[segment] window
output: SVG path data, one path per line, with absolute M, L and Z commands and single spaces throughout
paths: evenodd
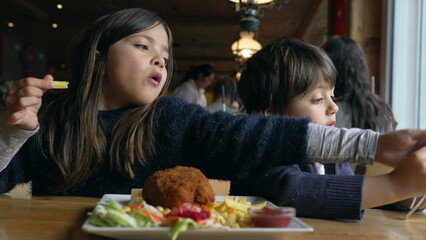
M 386 53 L 388 57 L 386 61 L 388 67 L 385 71 L 386 79 L 385 86 L 389 86 L 387 99 L 389 100 L 398 123 L 397 129 L 412 128 L 419 128 L 426 129 L 426 3 L 422 0 L 389 0 L 387 8 L 388 18 Z

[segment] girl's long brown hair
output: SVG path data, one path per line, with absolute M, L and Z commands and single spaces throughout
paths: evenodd
M 368 67 L 366 62 L 364 53 L 360 46 L 353 40 L 349 38 L 341 36 L 333 36 L 324 44 L 323 48 L 331 58 L 336 68 L 337 72 L 335 91 L 335 102 L 345 102 L 350 106 L 352 113 L 352 126 L 346 126 L 367 129 L 371 129 L 382 132 L 395 129 L 396 125 L 392 110 L 389 104 L 372 92 Z
M 164 95 L 169 85 L 173 70 L 172 37 L 170 29 L 166 23 L 155 14 L 145 9 L 134 8 L 118 11 L 100 18 L 91 26 L 81 33 L 75 41 L 74 55 L 71 62 L 71 77 L 69 89 L 64 95 L 54 101 L 48 106 L 45 118 L 47 127 L 44 131 L 47 135 L 49 154 L 56 164 L 60 171 L 61 176 L 49 176 L 54 179 L 54 185 L 50 187 L 52 191 L 61 191 L 89 178 L 103 165 L 105 160 L 109 159 L 111 169 L 115 169 L 132 179 L 135 175 L 131 167 L 138 161 L 146 163 L 148 154 L 154 154 L 153 120 L 155 107 L 159 98 L 149 105 L 132 108 L 124 113 L 115 126 L 112 135 L 111 146 L 107 146 L 106 139 L 98 123 L 98 107 L 103 85 L 103 74 L 105 70 L 109 47 L 116 42 L 129 35 L 161 25 L 165 28 L 169 38 L 169 60 L 167 64 L 168 77 L 159 97 Z

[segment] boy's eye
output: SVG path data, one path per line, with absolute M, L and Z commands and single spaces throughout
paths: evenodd
M 311 102 L 314 103 L 318 103 L 322 102 L 324 98 L 318 98 L 316 99 L 312 99 Z
M 148 50 L 148 46 L 143 44 L 136 44 L 135 46 L 138 48 L 146 50 Z

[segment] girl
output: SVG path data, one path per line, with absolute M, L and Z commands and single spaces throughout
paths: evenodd
M 333 62 L 337 70 L 335 94 L 335 101 L 340 109 L 339 113 L 336 115 L 338 120 L 336 126 L 349 128 L 354 127 L 366 129 L 371 129 L 381 132 L 387 132 L 395 130 L 396 123 L 390 106 L 378 96 L 371 91 L 371 86 L 367 64 L 362 49 L 356 42 L 349 38 L 341 36 L 334 36 L 324 44 L 323 48 Z
M 201 106 L 186 103 L 175 97 L 159 98 L 164 95 L 170 83 L 173 63 L 172 36 L 169 28 L 165 22 L 152 12 L 142 9 L 126 9 L 102 17 L 80 34 L 77 40 L 71 68 L 70 88 L 63 94 L 43 97 L 44 92 L 52 88 L 52 76 L 48 75 L 43 79 L 27 78 L 17 81 L 9 87 L 6 101 L 8 111 L 3 116 L 0 126 L 0 193 L 7 192 L 17 184 L 32 181 L 32 194 L 78 195 L 99 197 L 106 193 L 130 193 L 131 188 L 141 187 L 147 177 L 156 171 L 180 165 L 197 167 L 210 178 L 233 180 L 244 179 L 255 169 L 311 160 L 332 159 L 338 161 L 352 159 L 359 162 L 371 163 L 375 155 L 377 160 L 393 165 L 424 144 L 422 139 L 426 139 L 426 131 L 402 131 L 378 137 L 377 133 L 367 130 L 341 130 L 309 124 L 307 120 L 274 116 L 270 117 L 241 115 L 235 116 L 220 112 L 213 114 L 206 112 Z M 324 138 L 317 134 L 325 132 L 346 149 L 339 153 L 333 149 L 325 151 L 316 147 Z M 356 146 L 367 142 L 372 143 L 360 148 Z
M 335 93 L 335 101 L 340 109 L 336 116 L 337 121 L 336 127 L 371 129 L 383 133 L 395 130 L 396 124 L 390 105 L 383 100 L 371 90 L 371 86 L 369 73 L 363 50 L 354 40 L 343 36 L 333 36 L 322 46 L 333 62 L 337 71 Z M 375 171 L 375 174 L 382 174 L 390 172 L 393 169 L 379 164 L 375 164 L 368 168 L 368 175 Z M 357 165 L 355 171 L 358 174 L 365 174 L 367 169 L 364 165 Z
M 322 166 L 318 164 L 309 163 L 275 167 L 258 174 L 250 180 L 250 184 L 233 185 L 231 192 L 247 195 L 261 195 L 279 205 L 294 206 L 297 210 L 298 216 L 305 217 L 358 219 L 362 217 L 362 209 L 370 208 L 424 194 L 425 192 L 415 187 L 415 181 L 424 182 L 426 178 L 423 172 L 426 168 L 424 156 L 412 155 L 391 173 L 387 175 L 372 177 L 355 176 L 348 164 L 326 164 Z M 261 112 L 266 115 L 278 114 L 310 119 L 313 123 L 330 126 L 335 126 L 338 107 L 334 102 L 335 68 L 328 56 L 320 49 L 295 39 L 283 38 L 269 44 L 255 54 L 247 62 L 239 83 L 239 92 L 246 109 L 250 113 L 256 113 Z M 421 167 L 417 164 L 419 160 L 424 163 Z

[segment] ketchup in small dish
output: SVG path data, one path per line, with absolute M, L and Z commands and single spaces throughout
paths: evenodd
M 263 227 L 280 228 L 284 228 L 288 226 L 295 215 L 295 209 L 291 207 L 281 207 L 273 208 L 266 207 L 262 208 L 253 208 L 247 209 L 252 222 L 256 227 Z

